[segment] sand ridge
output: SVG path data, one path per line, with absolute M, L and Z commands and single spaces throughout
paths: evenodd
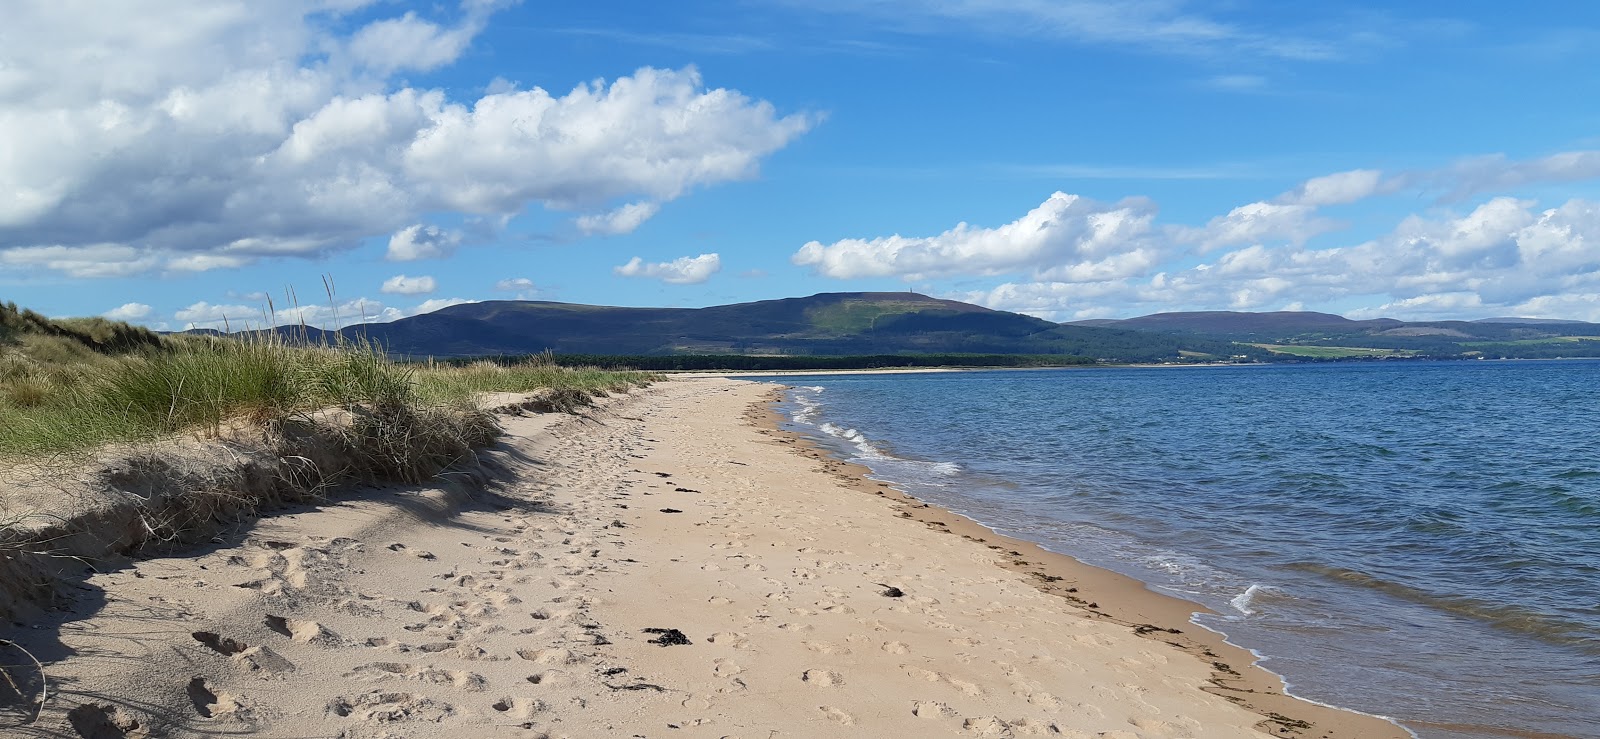
M 506 417 L 507 439 L 487 456 L 501 483 L 471 501 L 433 487 L 389 491 L 264 519 L 246 533 L 184 556 L 148 560 L 89 580 L 104 596 L 16 639 L 46 660 L 57 691 L 38 726 L 6 729 L 20 736 L 183 736 L 242 733 L 273 737 L 1044 736 L 1131 738 L 1260 736 L 1262 717 L 1209 693 L 1211 666 L 1116 623 L 1085 617 L 1020 572 L 1000 567 L 995 550 L 898 513 L 895 500 L 842 489 L 835 464 L 793 452 L 788 442 L 757 433 L 745 414 L 770 392 L 770 386 L 716 379 L 665 382 L 583 416 Z

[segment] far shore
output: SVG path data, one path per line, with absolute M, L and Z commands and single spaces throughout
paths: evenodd
M 896 367 L 841 369 L 771 370 L 738 371 L 734 370 L 716 370 L 660 371 L 660 373 L 676 378 L 731 378 L 824 375 L 869 375 L 992 372 L 1034 372 L 1054 370 L 1141 369 L 1181 369 L 1274 366 L 1270 363 L 1196 363 L 1192 364 L 1142 363 L 1124 364 L 1065 365 L 1028 367 Z

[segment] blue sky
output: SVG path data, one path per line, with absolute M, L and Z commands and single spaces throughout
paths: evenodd
M 152 0 L 114 4 L 22 0 L 0 31 L 0 297 L 54 315 L 109 315 L 163 328 L 259 321 L 268 295 L 283 321 L 388 320 L 460 301 L 523 298 L 620 305 L 699 306 L 837 291 L 910 290 L 1063 320 L 1182 310 L 1322 310 L 1357 317 L 1466 318 L 1512 315 L 1600 320 L 1600 47 L 1600 7 L 1577 3 L 1305 4 L 1261 1 L 905 0 L 631 3 Z

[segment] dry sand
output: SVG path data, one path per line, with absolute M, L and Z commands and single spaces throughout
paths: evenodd
M 263 519 L 247 531 L 182 556 L 146 560 L 88 579 L 75 610 L 7 634 L 46 661 L 54 695 L 37 725 L 0 727 L 5 736 L 528 737 L 1017 736 L 1152 737 L 1404 737 L 1387 722 L 1271 696 L 1274 680 L 1186 623 L 1187 605 L 1154 595 L 1137 584 L 998 536 L 959 517 L 904 498 L 770 427 L 768 386 L 718 379 L 668 381 L 583 417 L 544 415 L 506 418 L 508 437 L 485 458 L 502 482 L 471 499 L 445 487 L 378 491 Z

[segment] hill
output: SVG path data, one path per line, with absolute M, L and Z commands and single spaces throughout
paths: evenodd
M 1061 325 L 1033 317 L 912 293 L 825 293 L 812 296 L 697 308 L 633 308 L 536 301 L 495 301 L 458 305 L 398 321 L 350 326 L 341 331 L 347 338 L 368 337 L 397 355 L 447 357 L 530 354 L 549 350 L 561 354 L 648 355 L 723 354 L 746 355 L 868 355 L 922 353 L 943 354 L 1069 354 L 1122 362 L 1191 361 L 1268 354 L 1261 350 L 1200 336 Z
M 1465 321 L 1408 322 L 1392 319 L 1353 320 L 1331 314 L 1311 312 L 1281 312 L 1259 313 L 1215 311 L 1164 313 L 1119 320 L 1080 321 L 1070 325 L 1178 334 L 1245 343 L 1271 351 L 1280 358 L 1330 359 L 1387 357 L 1486 358 L 1600 357 L 1600 324 L 1566 320 L 1506 318 Z

